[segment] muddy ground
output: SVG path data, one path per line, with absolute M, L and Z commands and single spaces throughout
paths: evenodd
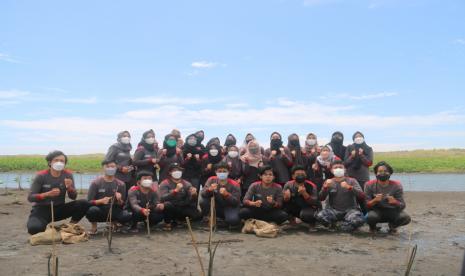
M 368 234 L 368 227 L 364 226 L 360 231 L 354 234 L 334 233 L 321 229 L 315 233 L 309 233 L 302 225 L 285 229 L 278 238 L 272 239 L 260 238 L 250 235 L 219 229 L 215 234 L 214 240 L 239 240 L 235 242 L 221 244 L 217 250 L 213 275 L 404 275 L 408 249 L 416 243 L 419 247 L 411 275 L 459 275 L 465 248 L 465 192 L 406 192 L 407 207 L 406 211 L 412 216 L 412 224 L 401 229 L 397 235 L 380 234 L 373 237 Z M 159 227 L 152 230 L 151 238 L 147 239 L 144 230 L 137 234 L 115 234 L 113 240 L 114 253 L 108 253 L 107 241 L 101 234 L 93 237 L 90 241 L 74 245 L 58 245 L 60 275 L 200 275 L 198 261 L 186 228 L 181 226 L 170 232 L 164 232 Z M 51 250 L 51 246 L 31 246 L 28 242 L 29 236 L 25 227 L 26 220 L 31 207 L 26 200 L 27 191 L 13 191 L 12 195 L 0 195 L 0 275 L 47 275 L 47 257 Z M 208 241 L 208 234 L 203 225 L 197 224 L 194 229 L 198 241 Z M 206 266 L 207 260 L 206 246 L 201 246 L 200 252 Z M 89 229 L 88 221 L 83 218 L 82 224 Z M 14 204 L 17 199 L 20 204 Z

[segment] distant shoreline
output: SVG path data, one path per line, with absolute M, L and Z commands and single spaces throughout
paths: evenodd
M 437 149 L 433 150 L 419 150 L 405 151 L 383 152 L 375 152 L 375 157 L 374 164 L 379 161 L 386 161 L 392 165 L 397 173 L 426 173 L 443 174 L 450 173 L 465 174 L 465 149 Z M 46 166 L 44 155 L 28 155 L 0 155 L 0 172 L 21 172 L 25 173 L 43 170 Z M 82 155 L 69 155 L 69 162 L 67 167 L 77 173 L 95 173 L 100 171 L 101 167 L 100 163 L 104 157 L 104 154 L 84 154 Z

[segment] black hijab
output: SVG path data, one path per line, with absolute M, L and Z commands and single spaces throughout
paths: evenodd
M 228 148 L 228 147 L 233 146 L 235 146 L 237 141 L 234 135 L 232 134 L 228 134 L 225 140 L 224 146 Z
M 215 143 L 214 143 L 209 146 L 207 146 L 208 162 L 212 164 L 215 164 L 221 161 L 222 159 L 222 150 L 221 145 L 219 145 Z M 212 156 L 210 153 L 210 149 L 212 149 L 214 148 L 218 150 L 218 154 L 216 156 Z
M 365 141 L 362 144 L 358 144 L 354 143 L 353 144 L 349 146 L 349 151 L 355 150 L 356 152 L 356 154 L 353 163 L 353 168 L 356 170 L 360 169 L 363 163 L 358 153 L 358 152 L 361 147 L 366 154 L 369 150 L 371 148 L 367 145 Z M 354 133 L 352 137 L 353 141 L 355 140 L 355 136 L 358 134 L 360 134 L 364 139 L 364 134 L 359 131 L 358 131 Z
M 183 146 L 183 156 L 186 157 L 188 153 L 190 153 L 194 155 L 197 154 L 202 155 L 204 151 L 203 147 L 201 146 L 200 141 L 196 135 L 195 134 L 191 134 L 186 137 L 186 140 Z M 195 138 L 197 142 L 196 145 L 193 146 L 189 145 L 188 141 L 192 138 L 193 137 Z
M 301 149 L 299 136 L 295 133 L 294 133 L 288 136 L 288 144 L 287 146 L 288 148 L 291 152 L 295 150 L 296 154 L 294 158 L 295 162 L 294 161 L 295 165 L 304 165 L 304 159 L 302 155 L 302 151 Z
M 340 158 L 342 160 L 344 160 L 346 148 L 343 144 L 344 138 L 343 132 L 337 131 L 332 134 L 331 142 L 329 144 L 333 150 L 334 154 Z M 334 136 L 338 135 L 339 134 L 342 138 L 343 139 L 339 139 Z
M 155 133 L 154 133 L 153 129 L 151 129 L 149 130 L 144 132 L 142 136 L 141 140 L 138 144 L 138 147 L 142 146 L 143 147 L 148 151 L 152 151 L 150 152 L 157 151 L 158 149 L 158 145 L 155 141 L 153 144 L 149 144 L 145 142 L 145 140 L 148 136 L 149 134 L 153 134 L 154 138 L 155 137 Z
M 167 150 L 166 156 L 169 157 L 171 157 L 175 155 L 176 154 L 176 150 L 177 146 L 176 144 L 172 147 L 168 146 L 167 141 L 170 139 L 176 140 L 175 136 L 171 134 L 167 134 L 169 135 L 166 135 L 163 143 L 163 148 Z
M 270 136 L 270 150 L 276 150 L 278 153 L 279 155 L 280 149 L 282 147 L 283 143 L 281 134 L 277 132 L 273 132 Z M 279 136 L 279 139 L 272 139 L 272 137 L 275 133 L 276 134 Z

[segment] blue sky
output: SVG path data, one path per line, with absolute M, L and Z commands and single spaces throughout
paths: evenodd
M 0 154 L 46 153 L 54 149 L 62 149 L 69 153 L 105 152 L 120 130 L 127 129 L 132 133 L 134 142 L 138 141 L 143 131 L 153 128 L 159 141 L 175 126 L 185 135 L 204 128 L 207 137 L 219 136 L 223 140 L 228 133 L 233 133 L 241 142 L 247 132 L 253 132 L 262 144 L 267 144 L 272 131 L 278 130 L 286 137 L 294 131 L 303 137 L 310 132 L 316 132 L 321 143 L 326 142 L 334 130 L 345 132 L 347 145 L 356 129 L 364 132 L 368 143 L 378 151 L 403 150 L 408 149 L 465 147 L 465 2 L 460 0 L 441 1 L 431 0 L 302 0 L 226 1 L 6 1 L 0 3 L 0 134 Z

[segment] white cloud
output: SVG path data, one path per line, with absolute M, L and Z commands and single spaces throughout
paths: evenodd
M 26 91 L 14 90 L 2 90 L 4 91 L 0 91 L 0 106 L 5 106 L 18 104 L 31 94 L 30 93 Z
M 30 95 L 30 93 L 26 91 L 16 90 L 2 90 L 4 91 L 0 91 L 0 100 L 11 99 L 17 99 L 22 98 L 26 96 Z
M 67 103 L 87 104 L 96 104 L 97 102 L 97 98 L 95 97 L 91 97 L 87 98 L 66 98 L 62 100 L 62 102 Z
M 465 45 L 465 39 L 456 39 L 454 42 L 457 44 Z
M 215 62 L 203 61 L 196 61 L 191 63 L 191 67 L 199 69 L 206 69 L 213 68 L 219 65 Z
M 4 53 L 0 53 L 0 61 L 2 61 L 12 63 L 20 63 L 20 61 L 14 58 L 9 55 Z
M 38 133 L 30 143 L 36 143 L 38 148 L 47 142 L 60 148 L 78 150 L 81 145 L 81 153 L 101 149 L 97 152 L 105 151 L 114 140 L 117 132 L 126 129 L 131 132 L 135 144 L 144 130 L 153 128 L 157 134 L 157 139 L 162 140 L 163 135 L 175 127 L 180 129 L 185 136 L 190 131 L 202 128 L 210 133 L 214 132 L 218 135 L 220 131 L 239 133 L 247 131 L 256 131 L 263 134 L 275 130 L 285 129 L 294 131 L 300 134 L 306 133 L 306 129 L 323 129 L 329 126 L 334 129 L 351 130 L 360 128 L 365 132 L 385 132 L 393 131 L 405 133 L 417 131 L 418 135 L 413 132 L 412 137 L 425 137 L 423 130 L 434 126 L 443 128 L 451 125 L 459 129 L 465 123 L 465 115 L 457 112 L 443 112 L 397 116 L 382 116 L 374 114 L 359 113 L 351 107 L 344 106 L 330 105 L 314 102 L 295 101 L 284 98 L 277 99 L 260 107 L 249 105 L 244 105 L 240 102 L 235 106 L 233 101 L 229 100 L 221 104 L 215 104 L 213 108 L 193 107 L 178 99 L 174 102 L 154 100 L 150 102 L 161 104 L 151 108 L 128 110 L 120 115 L 102 119 L 96 118 L 70 117 L 52 117 L 48 119 L 16 120 L 0 120 L 0 126 L 4 129 L 12 128 L 12 133 L 24 132 L 26 137 L 19 139 L 27 143 L 27 133 Z M 377 151 L 410 149 L 428 146 L 421 144 L 408 144 L 413 139 L 407 139 L 405 144 L 373 144 Z M 436 135 L 446 137 L 449 135 L 462 136 L 463 132 L 441 132 Z M 320 144 L 326 142 L 329 138 L 324 137 L 324 133 L 315 133 L 319 136 Z M 197 102 L 205 102 L 209 99 L 197 99 Z M 266 143 L 268 137 L 262 135 Z M 381 143 L 383 139 L 379 138 Z

